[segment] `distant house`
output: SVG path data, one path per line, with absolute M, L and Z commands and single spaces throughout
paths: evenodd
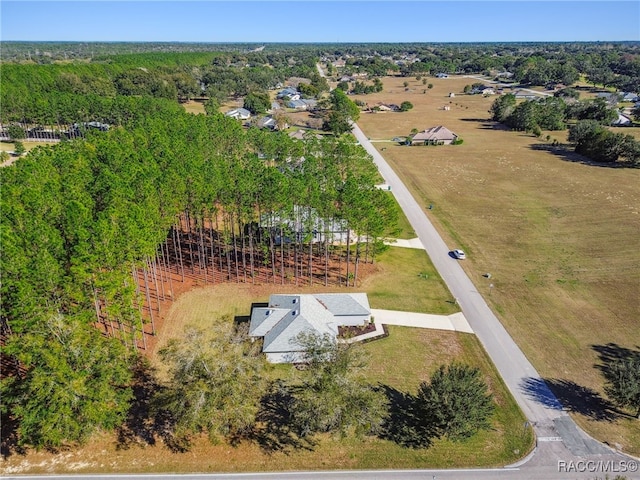
M 323 135 L 317 134 L 313 134 L 309 131 L 307 130 L 300 129 L 289 133 L 289 137 L 298 140 L 304 140 L 309 137 L 314 137 L 317 139 L 321 139 Z
M 265 116 L 261 118 L 256 122 L 256 126 L 259 128 L 267 128 L 273 130 L 277 129 L 277 123 L 275 119 L 273 117 L 269 116 Z
M 250 118 L 252 113 L 248 110 L 243 108 L 238 108 L 229 111 L 225 113 L 225 117 L 226 116 L 241 120 L 246 120 Z
M 538 99 L 542 97 L 530 91 L 522 90 L 517 90 L 513 92 L 513 93 L 516 99 L 528 99 L 526 100 Z
M 304 348 L 297 341 L 300 334 L 315 334 L 321 336 L 327 336 L 337 343 L 338 327 L 363 325 L 371 320 L 371 311 L 366 293 L 335 294 L 274 294 L 270 296 L 267 306 L 253 307 L 251 314 L 249 336 L 253 338 L 263 338 L 262 350 L 266 355 L 268 361 L 272 363 L 296 363 L 304 360 Z
M 279 92 L 276 97 L 279 98 L 284 98 L 288 97 L 290 99 L 294 99 L 294 96 L 296 100 L 300 98 L 300 94 L 296 88 L 291 87 L 287 87 Z
M 297 130 L 292 132 L 291 132 L 288 134 L 290 138 L 292 138 L 298 140 L 304 140 L 306 132 L 305 130 Z
M 632 120 L 628 117 L 620 113 L 618 113 L 618 117 L 610 124 L 613 126 L 630 126 L 633 124 Z
M 432 127 L 407 138 L 406 143 L 409 145 L 434 145 L 451 144 L 459 137 L 454 133 L 452 132 L 444 126 L 435 126 L 437 127 Z
M 317 105 L 317 101 L 313 99 L 293 99 L 286 102 L 286 107 L 293 108 L 299 110 L 311 110 Z
M 285 105 L 289 108 L 291 108 L 299 110 L 306 110 L 307 106 L 305 102 L 299 99 L 293 99 L 295 100 L 291 100 L 287 101 Z
M 448 78 L 449 76 L 448 74 L 444 73 L 437 73 L 436 76 L 436 78 Z
M 628 102 L 636 102 L 640 100 L 640 95 L 639 97 L 637 93 L 627 92 L 623 92 L 622 95 L 621 101 Z
M 70 127 L 67 133 L 71 137 L 80 137 L 84 136 L 84 133 L 91 130 L 95 130 L 104 132 L 109 131 L 110 125 L 103 123 L 95 121 L 90 121 L 92 122 L 75 123 Z
M 379 111 L 399 111 L 400 107 L 395 104 L 391 104 L 379 103 L 375 106 L 377 106 Z
M 615 106 L 621 100 L 622 96 L 622 95 L 618 93 L 606 92 L 598 92 L 596 95 L 597 98 L 601 98 L 605 100 L 610 106 Z
M 497 73 L 496 77 L 501 78 L 511 78 L 515 75 L 511 72 L 507 71 L 503 71 Z
M 347 240 L 354 241 L 357 236 L 353 231 L 349 229 L 347 221 L 343 219 L 328 218 L 320 215 L 318 211 L 312 208 L 295 205 L 291 211 L 279 211 L 263 214 L 260 219 L 260 226 L 271 233 L 275 245 L 289 244 L 302 241 L 313 243 L 345 244 Z M 305 157 L 287 159 L 288 167 L 279 167 L 294 169 L 304 164 Z
M 495 91 L 493 87 L 488 86 L 484 85 L 479 85 L 475 87 L 468 93 L 473 94 L 471 95 L 477 94 L 490 95 L 494 95 Z

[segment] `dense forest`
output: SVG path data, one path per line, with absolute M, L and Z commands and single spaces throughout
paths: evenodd
M 373 261 L 381 240 L 394 225 L 398 210 L 389 194 L 375 188 L 380 179 L 371 159 L 349 135 L 294 140 L 284 133 L 245 129 L 238 121 L 218 113 L 191 115 L 180 107 L 169 77 L 185 67 L 180 60 L 171 66 L 172 55 L 141 55 L 138 67 L 127 55 L 115 65 L 3 65 L 3 122 L 16 120 L 68 130 L 71 122 L 105 122 L 109 129 L 89 129 L 75 139 L 62 136 L 56 145 L 39 147 L 0 172 L 2 186 L 2 318 L 4 377 L 2 385 L 4 426 L 16 422 L 19 442 L 27 445 L 56 446 L 86 438 L 96 428 L 110 428 L 121 422 L 131 400 L 131 369 L 137 350 L 145 348 L 147 336 L 155 334 L 154 315 L 160 308 L 160 299 L 173 298 L 172 276 L 198 275 L 205 283 L 226 282 L 318 283 L 351 286 L 358 282 L 358 264 Z M 276 75 L 292 74 L 289 66 Z
M 516 80 L 534 85 L 551 81 L 573 81 L 579 74 L 600 85 L 639 91 L 640 60 L 638 43 L 605 44 L 375 45 L 250 45 L 189 45 L 161 44 L 30 44 L 7 42 L 3 46 L 0 122 L 13 141 L 36 133 L 57 143 L 36 148 L 9 167 L 1 168 L 1 258 L 2 408 L 3 442 L 55 447 L 83 440 L 97 429 L 110 429 L 122 423 L 133 400 L 132 383 L 138 355 L 155 331 L 154 318 L 164 300 L 174 298 L 173 282 L 195 274 L 205 283 L 242 282 L 355 286 L 361 264 L 373 261 L 385 236 L 392 234 L 398 211 L 389 194 L 374 187 L 381 179 L 366 152 L 347 134 L 358 109 L 339 89 L 327 96 L 328 84 L 317 72 L 316 63 L 345 59 L 344 73 L 368 72 L 371 76 L 448 72 L 482 73 L 512 69 Z M 252 94 L 258 98 L 293 77 L 307 79 L 306 93 L 322 100 L 319 113 L 332 133 L 295 141 L 285 133 L 248 128 L 218 112 L 218 104 Z M 207 115 L 188 115 L 178 103 L 194 98 L 205 101 Z

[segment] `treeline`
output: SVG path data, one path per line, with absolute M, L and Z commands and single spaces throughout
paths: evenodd
M 550 83 L 560 83 L 571 85 L 584 75 L 590 83 L 632 92 L 640 90 L 640 45 L 636 42 L 621 42 L 616 44 L 589 43 L 521 44 L 491 44 L 460 46 L 437 46 L 416 50 L 414 54 L 418 57 L 418 61 L 408 62 L 400 67 L 401 74 L 408 76 L 423 73 L 481 73 L 489 75 L 507 71 L 513 74 L 512 81 L 524 84 L 543 86 Z
M 189 327 L 182 338 L 173 340 L 159 353 L 169 367 L 169 382 L 157 397 L 170 412 L 172 434 L 166 443 L 182 450 L 189 449 L 189 441 L 194 435 L 207 434 L 213 443 L 225 439 L 232 442 L 257 441 L 268 453 L 309 447 L 314 444 L 316 434 L 328 433 L 343 436 L 377 436 L 406 447 L 428 448 L 438 437 L 460 442 L 491 426 L 495 401 L 480 370 L 463 364 L 442 365 L 432 376 L 430 381 L 419 384 L 417 395 L 398 391 L 386 385 L 371 385 L 364 374 L 368 368 L 368 358 L 360 345 L 336 342 L 316 334 L 301 333 L 295 340 L 304 350 L 303 367 L 295 379 L 268 380 L 263 359 L 256 356 L 256 348 L 237 330 L 230 329 L 226 323 L 205 331 Z
M 195 272 L 209 281 L 255 281 L 260 272 L 260 281 L 287 283 L 332 281 L 346 286 L 356 283 L 359 262 L 372 260 L 378 242 L 398 216 L 390 196 L 374 187 L 379 174 L 365 151 L 349 138 L 328 137 L 301 142 L 282 134 L 243 129 L 238 122 L 220 114 L 209 116 L 179 113 L 160 100 L 140 100 L 134 107 L 144 109 L 154 106 L 152 116 L 144 118 L 143 111 L 131 112 L 134 120 L 105 132 L 87 133 L 87 138 L 37 148 L 8 168 L 0 169 L 2 186 L 2 331 L 6 341 L 3 353 L 18 362 L 16 373 L 3 381 L 3 412 L 18 422 L 21 442 L 34 445 L 54 445 L 81 439 L 95 428 L 110 428 L 121 419 L 130 396 L 127 345 L 130 353 L 155 331 L 153 320 L 160 296 L 172 297 L 169 273 Z M 112 339 L 100 337 L 96 324 Z M 96 348 L 104 354 L 87 358 Z M 116 394 L 99 396 L 108 388 Z
M 89 66 L 96 63 L 126 65 L 128 57 L 137 66 L 140 57 L 175 68 L 191 65 L 202 66 L 212 62 L 218 66 L 232 66 L 245 69 L 268 65 L 278 73 L 286 71 L 285 77 L 312 75 L 318 58 L 328 65 L 330 76 L 339 71 L 330 66 L 333 60 L 342 59 L 346 61 L 340 72 L 344 74 L 366 73 L 372 77 L 398 72 L 405 76 L 440 73 L 493 74 L 508 71 L 512 73 L 512 81 L 533 85 L 545 85 L 551 83 L 570 85 L 583 76 L 591 83 L 624 91 L 636 92 L 640 90 L 640 46 L 639 42 L 575 43 L 502 43 L 460 44 L 453 43 L 351 44 L 145 44 L 126 43 L 118 44 L 48 44 L 16 42 L 3 42 L 3 59 L 21 62 L 50 63 L 55 60 L 90 59 Z M 182 70 L 198 79 L 207 69 Z M 258 46 L 265 46 L 261 51 L 252 51 Z M 189 52 L 183 58 L 179 52 Z M 138 55 L 127 55 L 134 52 Z
M 221 102 L 234 97 L 242 97 L 251 92 L 259 92 L 274 88 L 288 78 L 299 77 L 309 78 L 319 91 L 328 91 L 328 85 L 320 78 L 315 66 L 316 57 L 300 57 L 290 60 L 278 54 L 263 55 L 259 53 L 244 55 L 217 52 L 213 53 L 162 53 L 135 55 L 101 56 L 88 63 L 77 62 L 64 64 L 40 65 L 2 62 L 2 78 L 3 86 L 0 97 L 3 106 L 0 119 L 4 123 L 15 121 L 33 124 L 50 122 L 55 113 L 77 108 L 77 117 L 90 116 L 85 105 L 95 103 L 95 97 L 144 96 L 180 101 L 203 96 Z M 73 121 L 93 121 L 81 118 L 77 118 Z
M 575 151 L 595 161 L 611 163 L 618 162 L 623 164 L 636 165 L 640 164 L 640 142 L 636 141 L 633 136 L 612 132 L 606 128 L 618 115 L 617 110 L 608 105 L 604 99 L 598 98 L 590 100 L 566 102 L 562 96 L 528 100 L 518 103 L 514 94 L 505 94 L 496 99 L 493 103 L 490 110 L 492 120 L 505 124 L 514 130 L 531 132 L 537 136 L 541 135 L 543 130 L 557 131 L 566 129 L 570 122 L 568 141 L 575 143 Z

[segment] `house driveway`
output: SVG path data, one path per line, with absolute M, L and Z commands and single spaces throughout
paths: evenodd
M 420 328 L 424 328 L 453 331 L 475 334 L 461 311 L 450 315 L 438 315 L 398 311 L 375 309 L 371 309 L 372 319 L 376 327 L 375 331 L 347 339 L 345 343 L 353 343 L 383 336 L 385 333 L 382 325 L 393 325 Z
M 474 332 L 470 326 L 462 312 L 449 315 L 438 315 L 398 311 L 375 309 L 371 310 L 374 323 L 379 324 L 394 325 L 421 328 L 425 328 L 454 331 L 473 334 Z
M 411 239 L 391 239 L 384 242 L 385 245 L 406 248 L 411 248 L 424 250 L 424 246 L 418 237 Z

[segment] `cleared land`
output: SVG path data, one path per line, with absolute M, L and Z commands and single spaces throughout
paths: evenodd
M 204 438 L 195 438 L 190 452 L 170 454 L 168 448 L 161 443 L 150 445 L 142 443 L 123 447 L 114 436 L 100 436 L 82 449 L 55 455 L 45 452 L 34 452 L 25 457 L 14 455 L 5 460 L 2 468 L 3 474 L 20 473 L 110 472 L 114 473 L 264 471 L 295 470 L 448 467 L 494 466 L 513 462 L 531 449 L 533 440 L 531 429 L 523 429 L 524 419 L 474 335 L 451 332 L 399 327 L 389 327 L 389 337 L 364 345 L 370 356 L 369 382 L 381 384 L 399 392 L 415 393 L 420 382 L 426 380 L 439 364 L 456 360 L 475 365 L 481 369 L 500 407 L 493 419 L 492 430 L 483 432 L 464 442 L 438 440 L 429 449 L 414 449 L 403 447 L 391 441 L 372 437 L 361 439 L 349 437 L 341 439 L 326 435 L 319 436 L 314 443 L 301 443 L 298 448 L 285 447 L 280 451 L 269 452 L 256 443 L 243 442 L 233 448 L 227 444 L 212 445 Z M 240 285 L 217 285 L 194 289 L 182 295 L 172 307 L 162 332 L 161 343 L 181 332 L 184 325 L 189 323 L 214 328 L 217 321 L 226 316 L 247 315 L 251 302 L 267 298 L 269 291 L 260 286 Z M 288 365 L 273 366 L 270 376 L 290 379 L 298 372 Z M 376 276 L 394 275 L 382 269 L 370 279 L 375 292 Z M 410 252 L 421 255 L 428 261 L 424 253 L 394 248 L 391 253 Z M 371 301 L 377 306 L 392 305 L 385 301 Z M 300 293 L 311 292 L 309 288 L 299 288 Z M 417 258 L 406 257 L 403 261 L 411 261 Z
M 488 110 L 495 97 L 462 95 L 463 87 L 478 80 L 466 78 L 428 79 L 435 86 L 429 90 L 413 78 L 386 78 L 384 93 L 356 97 L 370 104 L 412 102 L 414 109 L 405 113 L 363 113 L 358 123 L 372 140 L 385 140 L 441 124 L 458 134 L 465 142 L 458 146 L 420 147 L 399 146 L 392 142 L 375 144 L 424 206 L 435 205 L 431 215 L 445 242 L 465 249 L 468 259 L 462 264 L 521 348 L 582 427 L 599 439 L 635 455 L 640 454 L 640 426 L 638 421 L 608 405 L 599 368 L 605 358 L 623 355 L 626 349 L 640 349 L 640 247 L 637 236 L 640 229 L 640 170 L 589 165 L 576 155 L 549 152 L 547 142 L 524 133 L 507 131 L 489 121 Z M 559 142 L 566 142 L 566 132 L 542 132 Z M 616 130 L 636 136 L 638 128 Z M 493 275 L 490 281 L 481 276 L 488 271 Z M 410 82 L 405 92 L 404 81 Z
M 268 452 L 255 443 L 243 442 L 235 448 L 225 444 L 213 446 L 204 438 L 195 439 L 190 452 L 170 454 L 168 448 L 161 443 L 150 445 L 141 441 L 124 447 L 115 436 L 105 435 L 94 439 L 86 447 L 57 455 L 44 452 L 32 452 L 27 456 L 13 455 L 3 463 L 2 473 L 87 472 L 189 472 L 393 468 L 488 466 L 510 464 L 531 449 L 533 440 L 531 429 L 523 429 L 524 418 L 474 335 L 443 331 L 392 327 L 389 337 L 364 345 L 370 356 L 369 382 L 381 384 L 399 392 L 414 393 L 421 381 L 427 380 L 439 364 L 457 360 L 478 366 L 482 371 L 500 407 L 492 420 L 493 429 L 479 434 L 465 442 L 437 441 L 428 449 L 414 449 L 403 447 L 391 441 L 371 437 L 362 439 L 319 436 L 315 444 L 304 444 L 281 451 Z M 381 256 L 375 270 L 358 289 L 369 292 L 372 307 L 432 312 L 451 313 L 458 310 L 448 299 L 448 293 L 424 251 L 398 248 L 391 248 Z M 168 311 L 156 345 L 160 348 L 170 338 L 180 335 L 185 325 L 192 324 L 215 329 L 215 323 L 248 314 L 252 302 L 267 300 L 269 294 L 280 291 L 307 293 L 314 291 L 345 291 L 341 289 L 275 287 L 271 285 L 221 284 L 195 288 L 181 295 Z M 294 378 L 297 371 L 288 365 L 273 366 L 268 375 L 273 378 Z M 151 356 L 163 377 L 162 366 Z

